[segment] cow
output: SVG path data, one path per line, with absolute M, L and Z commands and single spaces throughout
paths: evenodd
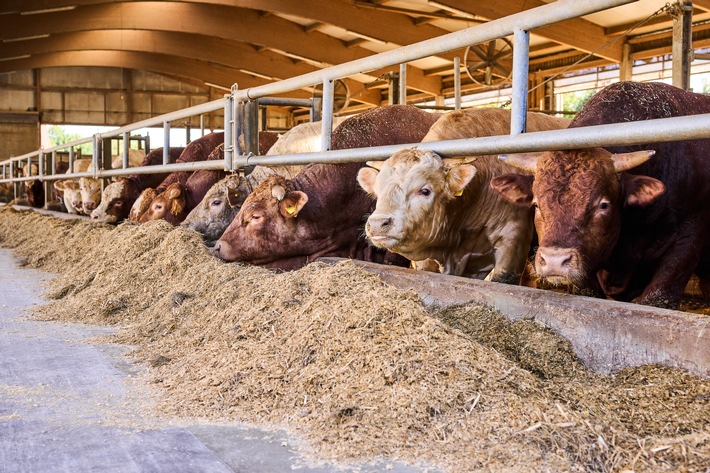
M 73 214 L 80 214 L 83 212 L 82 207 L 81 193 L 78 180 L 66 179 L 64 180 L 59 180 L 54 182 L 53 186 L 55 190 L 61 194 L 62 201 L 68 213 Z
M 79 180 L 79 186 L 81 197 L 82 213 L 89 216 L 93 210 L 95 210 L 98 205 L 101 201 L 102 193 L 102 184 L 100 179 L 81 177 Z
M 440 271 L 447 274 L 518 284 L 529 252 L 533 231 L 531 211 L 510 204 L 489 187 L 490 180 L 513 169 L 492 156 L 460 157 L 444 159 L 434 152 L 414 148 L 402 150 L 383 162 L 370 162 L 358 172 L 358 180 L 363 189 L 377 199 L 375 210 L 369 217 L 365 227 L 366 233 L 373 245 L 402 255 L 414 261 L 430 259 L 436 262 Z M 507 134 L 510 130 L 511 112 L 504 109 L 483 108 L 447 113 L 435 123 L 422 141 L 427 142 Z M 527 116 L 527 130 L 536 131 L 565 128 L 570 120 L 531 112 Z
M 238 261 L 286 270 L 299 268 L 320 256 L 337 256 L 408 265 L 408 260 L 371 248 L 363 234 L 365 215 L 372 210 L 372 199 L 357 185 L 356 176 L 363 163 L 337 164 L 310 164 L 291 180 L 275 175 L 266 178 L 247 198 L 237 215 L 213 248 L 213 254 L 227 261 Z M 332 137 L 332 149 L 339 149 L 413 143 L 421 140 L 440 114 L 425 112 L 410 105 L 392 105 L 374 109 L 346 119 L 334 131 Z
M 45 192 L 43 183 L 37 179 L 24 181 L 25 185 L 24 186 L 29 206 L 37 208 L 42 208 L 45 204 Z M 38 164 L 33 162 L 29 166 L 26 162 L 22 167 L 22 177 L 38 176 L 39 172 L 39 168 Z
M 205 195 L 198 205 L 193 208 L 180 226 L 194 230 L 202 234 L 205 240 L 212 243 L 218 239 L 231 222 L 246 198 L 257 185 L 272 174 L 278 174 L 288 178 L 294 177 L 305 166 L 301 165 L 284 165 L 280 166 L 257 166 L 247 176 L 231 175 L 216 183 Z M 267 151 L 266 155 L 292 154 L 319 151 L 321 146 L 322 123 L 318 121 L 299 124 L 279 137 L 272 147 Z M 344 119 L 335 117 L 332 125 L 337 126 Z
M 153 199 L 167 188 L 171 184 L 176 182 L 184 185 L 192 173 L 188 171 L 177 171 L 169 174 L 156 188 L 149 187 L 145 188 L 134 202 L 129 213 L 129 218 L 134 221 L 139 222 L 143 213 L 148 210 Z M 203 161 L 207 159 L 216 147 L 224 142 L 224 132 L 210 133 L 190 142 L 185 148 L 179 157 L 175 162 L 180 163 Z
M 536 157 L 513 155 L 500 158 L 534 175 L 510 174 L 493 179 L 491 186 L 509 200 L 527 208 L 534 207 L 539 246 L 534 260 L 535 272 L 543 284 L 569 287 L 579 292 L 660 307 L 676 308 L 686 285 L 695 270 L 705 290 L 709 287 L 710 237 L 710 139 L 629 146 L 551 151 Z M 593 96 L 573 120 L 571 128 L 690 115 L 710 112 L 710 97 L 685 91 L 663 83 L 618 82 L 603 89 Z
M 119 178 L 105 187 L 102 193 L 101 202 L 91 213 L 91 219 L 108 223 L 117 223 L 128 217 L 131 207 L 144 189 L 157 187 L 169 174 L 168 172 L 149 174 L 132 174 L 128 176 Z M 163 164 L 163 148 L 157 148 L 146 155 L 139 166 L 150 166 Z M 185 148 L 181 147 L 174 147 L 169 150 L 168 163 L 174 163 L 179 158 Z

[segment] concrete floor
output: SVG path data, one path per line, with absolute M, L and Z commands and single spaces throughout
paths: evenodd
M 331 464 L 315 466 L 306 462 L 293 445 L 297 443 L 283 431 L 271 432 L 234 424 L 213 424 L 182 419 L 159 419 L 149 414 L 150 396 L 136 376 L 141 368 L 130 363 L 124 356 L 126 348 L 88 340 L 111 332 L 109 328 L 35 321 L 27 318 L 33 306 L 42 302 L 39 296 L 49 276 L 39 271 L 19 268 L 10 251 L 0 248 L 0 471 L 16 473 L 145 472 L 245 472 L 254 473 L 283 472 L 295 469 L 305 473 L 341 471 L 362 473 L 388 471 L 399 473 L 419 472 L 425 469 L 391 462 L 381 462 L 345 467 Z

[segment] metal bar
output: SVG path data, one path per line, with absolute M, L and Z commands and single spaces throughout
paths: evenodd
M 399 99 L 398 103 L 403 105 L 407 103 L 407 75 L 406 77 L 407 71 L 407 63 L 403 63 L 399 65 Z
M 96 178 L 98 170 L 98 157 L 100 138 L 99 134 L 95 134 L 92 138 L 93 138 L 92 160 L 93 166 L 93 172 L 91 177 Z
M 321 127 L 322 131 L 321 140 L 321 145 L 320 150 L 325 151 L 331 149 L 331 140 L 333 117 L 334 93 L 334 82 L 331 80 L 325 80 L 323 83 L 323 102 Z
M 243 152 L 240 140 L 243 126 L 244 106 L 243 102 L 237 100 L 233 97 L 234 102 L 232 139 L 233 145 L 233 160 L 236 160 Z M 237 169 L 233 161 L 232 163 L 232 169 Z
M 163 147 L 163 165 L 169 164 L 170 150 L 170 123 L 167 121 L 163 121 L 163 136 L 164 140 Z
M 122 168 L 129 168 L 129 155 L 130 145 L 129 136 L 129 132 L 123 132 L 123 141 L 122 164 Z
M 322 82 L 413 61 L 444 52 L 462 48 L 513 34 L 516 28 L 528 31 L 554 23 L 589 14 L 636 1 L 637 0 L 596 0 L 592 2 L 583 2 L 576 0 L 558 0 L 558 1 L 485 23 L 400 48 L 295 77 L 239 91 L 237 95 L 237 100 L 251 100 L 269 95 L 277 95 L 305 87 L 309 87 Z
M 70 147 L 69 150 L 69 167 L 68 172 L 70 175 L 73 171 L 74 167 L 74 159 L 75 161 L 74 154 L 74 147 Z
M 312 99 L 281 98 L 277 97 L 262 97 L 258 99 L 259 105 L 290 106 L 295 106 L 299 107 L 310 108 L 312 104 Z
M 461 110 L 461 84 L 460 57 L 456 56 L 454 59 L 454 84 L 455 106 L 455 110 Z
M 511 128 L 510 133 L 513 135 L 526 132 L 527 105 L 528 91 L 529 49 L 529 32 L 516 28 L 514 34 L 513 57 L 513 72 L 512 95 L 511 120 Z
M 233 144 L 233 97 L 227 95 L 224 107 L 224 166 L 227 171 L 233 171 L 233 155 L 234 151 Z

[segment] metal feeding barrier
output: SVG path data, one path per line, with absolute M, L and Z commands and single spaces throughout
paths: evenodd
M 630 3 L 637 0 L 600 0 L 593 2 L 581 2 L 574 0 L 559 1 L 432 39 L 288 79 L 242 90 L 235 84 L 224 98 L 158 116 L 48 149 L 42 149 L 0 162 L 2 169 L 1 182 L 19 182 L 37 179 L 44 181 L 84 177 L 107 178 L 133 174 L 147 174 L 161 172 L 208 170 L 234 171 L 254 165 L 268 165 L 357 162 L 386 159 L 398 150 L 413 146 L 437 151 L 443 156 L 510 153 L 559 149 L 710 138 L 710 114 L 547 132 L 525 133 L 528 84 L 529 30 Z M 512 115 L 510 135 L 493 137 L 329 151 L 333 117 L 333 82 L 338 79 L 377 69 L 399 65 L 402 71 L 407 62 L 511 35 L 514 36 Z M 322 149 L 328 151 L 264 157 L 251 154 L 257 123 L 249 118 L 260 102 L 265 105 L 278 103 L 279 99 L 292 104 L 311 107 L 311 120 L 317 119 L 322 104 Z M 224 109 L 225 147 L 225 161 L 206 161 L 168 164 L 170 122 L 211 112 Z M 127 167 L 128 144 L 131 132 L 161 124 L 164 130 L 163 165 Z M 68 173 L 54 174 L 54 160 L 57 152 L 68 149 L 71 163 L 74 148 L 87 142 L 92 145 L 93 171 L 73 173 L 71 164 Z M 123 143 L 123 166 L 119 169 L 109 169 L 99 160 L 100 140 L 121 136 Z M 272 96 L 322 84 L 322 99 L 299 100 L 269 98 Z M 22 164 L 38 163 L 38 175 L 19 177 L 15 173 Z M 406 90 L 406 73 L 400 75 L 400 91 Z M 238 138 L 245 134 L 246 150 L 242 150 Z

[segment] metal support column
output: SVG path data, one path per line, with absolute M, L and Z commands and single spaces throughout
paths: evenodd
M 323 92 L 322 119 L 321 126 L 322 130 L 321 143 L 321 151 L 331 150 L 331 141 L 333 117 L 334 93 L 334 82 L 331 80 L 325 80 L 323 83 Z
M 129 168 L 129 160 L 130 140 L 128 131 L 122 134 L 123 141 L 122 161 L 122 168 Z
M 672 84 L 677 87 L 687 90 L 690 88 L 690 64 L 692 60 L 692 1 L 685 1 L 675 9 L 673 16 L 672 59 Z
M 234 108 L 234 99 L 232 95 L 225 95 L 224 114 L 224 160 L 225 169 L 229 171 L 234 171 L 234 165 L 233 160 L 234 150 L 233 128 L 234 122 L 233 116 Z M 202 127 L 202 114 L 200 117 Z
M 454 86 L 455 110 L 461 110 L 461 59 L 457 55 L 454 59 Z
M 408 64 L 404 63 L 399 65 L 399 98 L 398 103 L 404 105 L 407 103 L 407 65 Z
M 170 156 L 170 123 L 167 121 L 163 121 L 163 136 L 164 140 L 163 149 L 163 165 L 169 164 Z
M 244 154 L 259 155 L 258 132 L 259 123 L 258 118 L 258 103 L 255 99 L 245 103 L 244 104 L 244 120 L 243 125 L 244 147 Z
M 515 28 L 514 33 L 513 62 L 512 104 L 511 125 L 511 134 L 514 135 L 524 133 L 526 129 L 528 85 L 529 53 L 529 33 L 519 28 Z

